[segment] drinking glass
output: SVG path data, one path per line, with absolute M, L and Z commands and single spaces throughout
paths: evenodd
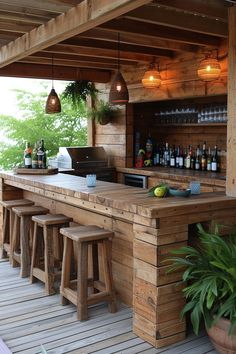
M 200 182 L 198 181 L 191 181 L 190 183 L 190 187 L 189 185 L 191 192 L 191 194 L 196 194 L 194 195 L 199 194 L 200 194 Z
M 90 174 L 86 175 L 87 188 L 88 187 L 95 187 L 96 185 L 96 174 Z

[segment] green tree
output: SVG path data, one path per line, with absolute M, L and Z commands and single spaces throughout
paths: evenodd
M 22 114 L 22 118 L 18 118 L 4 115 L 0 115 L 1 134 L 4 138 L 0 145 L 0 167 L 3 169 L 11 169 L 18 164 L 23 164 L 23 151 L 28 140 L 32 145 L 41 138 L 44 139 L 47 152 L 47 156 L 56 156 L 59 146 L 84 146 L 87 142 L 87 131 L 86 108 L 85 103 L 81 101 L 80 105 L 75 110 L 65 97 L 61 99 L 63 113 L 50 115 L 45 113 L 44 109 L 47 96 L 46 90 L 42 93 L 36 95 L 30 92 L 20 90 L 16 90 L 16 95 L 19 109 Z

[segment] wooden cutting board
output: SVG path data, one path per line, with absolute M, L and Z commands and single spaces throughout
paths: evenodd
M 14 172 L 17 174 L 37 175 L 50 175 L 57 174 L 58 172 L 58 168 L 40 169 L 26 168 L 20 167 L 18 167 L 14 169 Z

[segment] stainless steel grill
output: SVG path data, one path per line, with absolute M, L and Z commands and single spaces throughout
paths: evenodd
M 74 171 L 66 171 L 65 173 L 71 174 L 84 177 L 88 174 L 96 174 L 98 180 L 108 181 L 111 182 L 115 182 L 116 178 L 116 172 L 114 167 L 108 167 L 108 157 L 103 147 L 69 147 L 65 148 L 60 148 L 59 151 L 61 153 L 61 157 L 64 156 L 64 161 L 63 168 L 72 168 Z

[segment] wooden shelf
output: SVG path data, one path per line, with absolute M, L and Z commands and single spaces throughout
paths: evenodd
M 214 126 L 227 126 L 227 123 L 175 123 L 171 124 L 173 123 L 165 124 L 158 124 L 158 123 L 154 125 L 164 127 L 171 126 L 169 127 L 174 126 L 180 126 L 197 127 Z

